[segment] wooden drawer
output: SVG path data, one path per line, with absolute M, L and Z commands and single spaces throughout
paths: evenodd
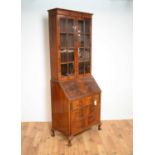
M 99 103 L 99 94 L 96 94 L 96 95 L 84 97 L 84 98 L 77 100 L 71 102 L 71 111 L 85 107 L 85 106 L 93 104 L 98 105 Z
M 87 127 L 91 127 L 89 126 L 94 125 L 98 123 L 99 121 L 99 105 L 97 106 L 91 105 L 89 105 L 85 107 L 84 108 L 75 110 L 71 112 L 71 133 L 74 134 L 75 134 L 87 128 Z
M 93 125 L 99 122 L 99 113 L 95 113 L 93 114 L 88 116 L 87 119 L 87 124 L 88 126 Z
M 75 134 L 82 131 L 83 130 L 84 130 L 92 125 L 94 125 L 98 123 L 99 123 L 99 108 L 96 107 L 93 113 L 89 114 L 88 111 L 89 113 L 89 106 L 86 107 L 82 110 L 77 110 L 73 112 L 71 112 L 71 133 L 74 134 Z
M 84 130 L 92 125 L 94 125 L 98 123 L 99 122 L 99 118 L 100 102 L 100 97 L 98 93 L 97 95 L 96 95 L 85 97 L 79 100 L 73 101 L 71 104 L 71 110 L 70 114 L 71 122 L 71 133 L 74 134 L 75 134 Z
M 74 122 L 72 122 L 71 129 L 71 133 L 74 134 L 75 134 L 83 130 L 83 128 L 84 130 L 86 126 L 85 121 L 83 118 L 82 120 Z
M 86 106 L 83 108 L 75 110 L 71 112 L 71 122 L 79 121 L 80 120 L 85 119 L 90 115 L 94 115 L 92 114 L 97 115 L 98 115 L 99 111 L 99 105 L 96 105 L 96 106 L 92 104 L 87 106 Z
M 99 104 L 96 105 L 92 104 L 90 106 L 89 104 L 87 111 L 87 115 L 91 115 L 95 113 L 99 110 Z
M 86 106 L 91 104 L 93 102 L 92 98 L 93 100 L 92 96 L 87 96 L 89 97 L 86 97 L 81 100 L 82 106 Z
M 78 100 L 71 102 L 71 111 L 78 109 L 81 107 L 81 100 Z
M 78 109 L 72 112 L 71 113 L 71 122 L 79 121 L 80 120 L 84 119 L 86 116 L 86 108 L 81 108 L 83 109 Z
M 101 95 L 97 94 L 93 96 L 92 95 L 92 100 L 97 102 L 98 105 L 100 102 L 100 96 Z

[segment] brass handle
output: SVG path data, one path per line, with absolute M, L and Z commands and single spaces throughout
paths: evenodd
M 95 99 L 94 101 L 94 106 L 98 105 L 97 104 L 97 101 Z

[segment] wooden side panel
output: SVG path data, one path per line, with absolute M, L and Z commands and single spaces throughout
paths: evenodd
M 70 115 L 69 110 L 69 104 L 67 99 L 64 94 L 64 93 L 61 88 L 58 82 L 52 82 L 51 85 L 52 101 L 52 128 L 62 132 L 67 135 L 69 135 L 70 131 L 69 118 Z
M 51 79 L 53 80 L 57 80 L 58 78 L 58 59 L 57 44 L 57 19 L 55 15 L 53 15 L 49 14 L 49 36 L 50 52 L 50 62 L 51 68 L 50 66 L 51 70 Z

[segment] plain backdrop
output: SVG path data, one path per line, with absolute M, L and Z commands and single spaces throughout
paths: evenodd
M 92 72 L 102 91 L 102 98 L 101 119 L 105 120 L 110 119 L 127 119 L 132 118 L 132 0 L 84 0 L 86 1 L 80 0 L 75 1 L 69 0 L 22 0 L 22 121 L 50 121 L 51 119 L 50 81 L 50 67 L 49 50 L 48 17 L 47 10 L 57 7 L 62 8 L 93 13 L 93 25 L 92 29 L 93 33 L 92 48 Z
M 155 12 L 154 5 L 155 7 L 155 1 L 149 0 L 143 0 L 139 1 L 134 1 L 134 16 L 133 20 L 134 22 L 133 26 L 134 30 L 133 41 L 133 77 L 133 97 L 134 111 L 133 115 L 134 119 L 134 136 L 133 140 L 134 144 L 133 151 L 134 155 L 154 155 L 155 153 L 154 145 L 155 133 L 155 112 L 154 108 L 155 104 L 155 68 L 154 70 L 155 62 L 155 48 L 154 44 L 155 36 L 155 22 L 154 18 Z M 0 115 L 1 128 L 0 137 L 1 137 L 0 144 L 1 147 L 0 152 L 2 154 L 10 154 L 21 155 L 21 136 L 20 132 L 21 130 L 20 115 L 21 93 L 20 95 L 21 77 L 21 57 L 20 38 L 21 34 L 20 17 L 20 0 L 6 0 L 1 2 L 0 9 L 1 13 L 0 14 L 1 23 L 0 34 L 0 39 L 1 43 L 0 48 L 0 68 L 1 72 L 0 81 L 0 104 L 1 102 Z M 33 104 L 37 105 L 37 103 L 33 103 L 31 102 L 32 105 L 22 102 L 22 120 L 24 120 L 24 115 L 27 121 L 26 116 L 32 114 L 32 118 L 37 108 L 31 108 Z M 105 116 L 105 108 L 110 105 L 103 101 L 103 119 L 107 118 L 107 113 Z M 22 20 L 22 45 L 24 48 L 24 38 L 23 34 L 24 30 L 23 19 Z M 87 1 L 86 0 L 78 4 L 78 8 L 82 4 L 88 6 L 91 0 Z M 94 8 L 92 6 L 90 11 L 94 10 L 95 6 L 100 1 L 96 0 L 93 2 Z M 26 70 L 26 68 L 24 72 L 24 61 L 22 60 L 22 77 Z M 51 4 L 46 4 L 45 8 L 51 8 L 52 4 L 52 0 L 49 0 Z M 22 99 L 26 88 L 22 83 Z M 24 104 L 30 107 L 27 112 L 24 108 Z M 125 111 L 120 110 L 123 119 L 128 117 L 123 117 Z M 104 0 L 101 7 L 105 9 L 105 2 Z M 108 109 L 108 116 L 113 114 Z M 104 87 L 104 94 L 107 88 L 102 86 L 102 90 Z M 129 7 L 129 1 L 126 1 L 127 6 Z M 30 87 L 27 93 L 32 92 Z M 39 117 L 40 113 L 38 113 L 38 119 L 44 120 Z M 42 115 L 45 121 L 48 118 Z M 13 134 L 7 134 L 11 132 L 10 131 L 10 127 Z M 72 6 L 74 9 L 79 9 L 73 6 Z M 22 55 L 25 51 L 22 49 Z M 102 72 L 100 76 L 104 77 Z M 103 44 L 102 48 L 104 48 L 105 44 Z M 66 5 L 62 3 L 61 6 Z M 102 51 L 107 53 L 109 51 Z M 22 57 L 22 59 L 26 59 L 27 58 Z M 46 14 L 43 10 L 42 13 Z M 29 6 L 33 6 L 30 3 Z M 23 5 L 21 10 L 23 11 Z M 24 15 L 22 11 L 22 17 Z M 94 24 L 93 27 L 97 27 Z M 108 117 L 109 118 L 115 118 L 113 117 Z M 32 54 L 34 51 L 32 49 Z M 93 56 L 93 61 L 95 59 Z M 128 108 L 129 112 L 131 110 Z M 96 54 L 93 54 L 94 57 Z

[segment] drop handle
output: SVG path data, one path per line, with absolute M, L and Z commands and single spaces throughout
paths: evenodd
M 98 105 L 97 104 L 97 101 L 95 99 L 94 101 L 94 106 Z

